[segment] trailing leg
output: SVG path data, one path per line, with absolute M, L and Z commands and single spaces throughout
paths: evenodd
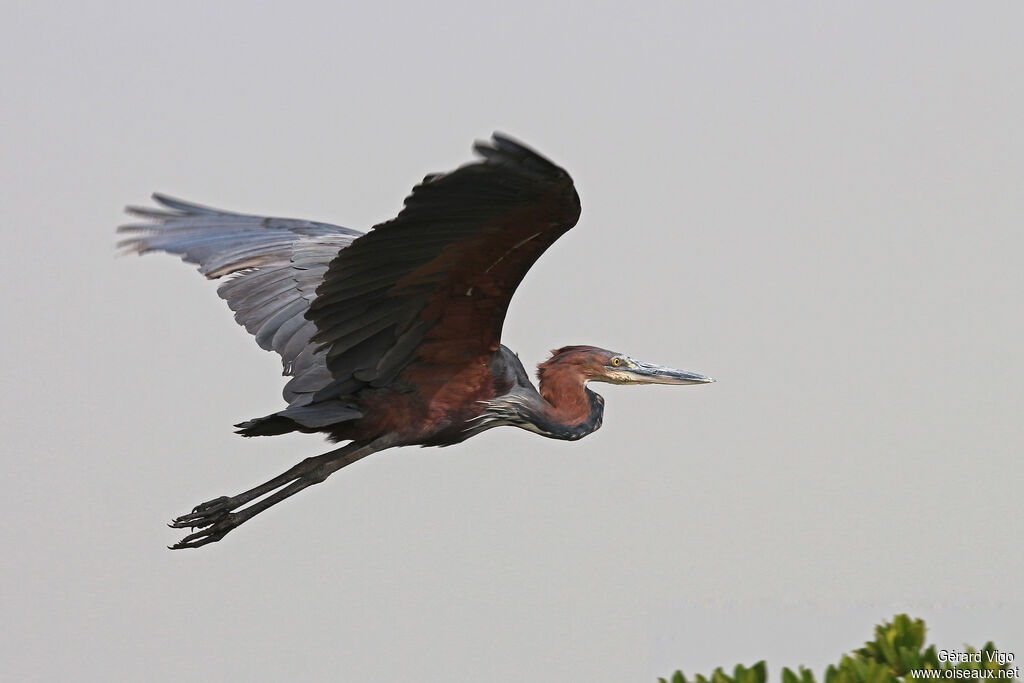
M 233 529 L 264 510 L 314 484 L 322 482 L 334 472 L 343 467 L 391 445 L 390 441 L 385 437 L 366 444 L 352 443 L 324 454 L 308 458 L 271 480 L 235 496 L 218 498 L 196 506 L 191 513 L 176 518 L 169 526 L 176 528 L 200 529 L 169 548 L 172 549 L 195 548 L 218 541 Z

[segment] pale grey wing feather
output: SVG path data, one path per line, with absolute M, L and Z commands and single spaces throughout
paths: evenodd
M 218 287 L 218 293 L 235 313 L 235 320 L 254 336 L 260 347 L 281 354 L 285 374 L 293 377 L 284 389 L 284 399 L 297 405 L 308 404 L 314 392 L 330 383 L 332 379 L 324 361 L 324 352 L 317 352 L 310 339 L 316 331 L 315 324 L 306 318 L 306 313 L 331 260 L 363 233 L 331 224 L 294 219 L 272 218 L 230 212 L 190 203 L 155 193 L 152 197 L 165 208 L 129 207 L 128 212 L 149 221 L 120 227 L 118 231 L 129 236 L 118 244 L 128 252 L 141 253 L 162 251 L 180 256 L 185 261 L 197 265 L 200 272 L 211 279 L 234 275 Z

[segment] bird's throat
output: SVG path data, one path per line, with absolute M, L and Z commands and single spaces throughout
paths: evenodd
M 539 392 L 547 405 L 544 417 L 552 422 L 568 426 L 581 424 L 596 418 L 598 426 L 600 422 L 600 414 L 603 410 L 603 402 L 597 394 L 586 389 L 586 379 L 574 368 L 548 367 L 539 376 Z M 595 401 L 594 397 L 600 400 Z

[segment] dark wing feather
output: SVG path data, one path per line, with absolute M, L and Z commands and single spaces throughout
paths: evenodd
M 317 399 L 354 392 L 366 384 L 385 386 L 414 361 L 465 363 L 497 350 L 507 307 L 517 286 L 540 255 L 579 220 L 580 201 L 567 172 L 528 148 L 497 133 L 489 143 L 476 143 L 475 150 L 484 158 L 445 174 L 428 175 L 406 200 L 402 212 L 341 251 L 331 263 L 307 315 L 319 329 L 313 339 L 327 349 L 327 365 L 336 382 L 317 395 Z
M 316 330 L 306 313 L 330 261 L 363 233 L 336 225 L 295 219 L 271 218 L 229 212 L 186 202 L 155 193 L 152 197 L 165 208 L 129 207 L 128 211 L 150 222 L 121 226 L 118 231 L 130 236 L 118 244 L 128 251 L 138 253 L 161 251 L 178 255 L 186 262 L 197 264 L 201 273 L 211 279 L 234 275 L 218 287 L 218 292 L 235 313 L 235 320 L 251 333 L 262 348 L 281 354 L 285 374 L 294 376 L 285 388 L 284 395 L 289 402 L 304 404 L 312 400 L 312 393 L 333 381 L 324 363 L 324 352 L 317 353 L 309 340 Z

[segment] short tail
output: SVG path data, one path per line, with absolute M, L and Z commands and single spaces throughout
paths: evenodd
M 234 425 L 237 429 L 235 433 L 239 434 L 245 437 L 268 436 L 274 436 L 299 431 L 312 432 L 317 430 L 304 429 L 293 420 L 275 414 L 253 419 Z
M 350 399 L 345 397 L 304 405 L 292 405 L 285 409 L 276 413 L 237 424 L 237 433 L 247 437 L 278 435 L 293 432 L 313 433 L 323 431 L 329 431 L 332 426 L 362 418 L 363 414 Z

